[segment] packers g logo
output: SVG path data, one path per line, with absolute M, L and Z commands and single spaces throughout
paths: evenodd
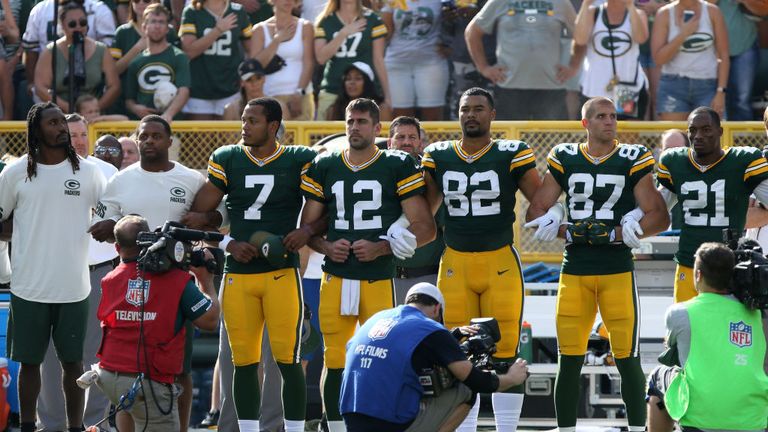
M 150 63 L 142 67 L 137 76 L 139 88 L 142 92 L 149 93 L 154 93 L 160 81 L 166 81 L 173 82 L 174 74 L 173 70 L 167 65 L 163 63 Z
M 700 52 L 708 48 L 713 45 L 714 41 L 713 36 L 710 34 L 697 32 L 688 37 L 683 43 L 681 47 L 681 52 L 692 53 Z
M 67 189 L 69 189 L 74 190 L 79 189 L 80 185 L 79 181 L 72 179 L 68 179 L 70 180 L 66 180 L 64 184 Z
M 612 50 L 615 57 L 619 57 L 627 53 L 630 49 L 632 45 L 632 37 L 626 32 L 617 30 L 610 33 L 607 31 L 601 31 L 597 32 L 593 35 L 592 42 L 594 48 L 598 55 L 605 57 L 611 57 L 611 52 Z
M 183 197 L 186 195 L 186 191 L 183 188 L 179 187 L 175 187 L 171 189 L 170 192 L 173 196 L 179 197 Z

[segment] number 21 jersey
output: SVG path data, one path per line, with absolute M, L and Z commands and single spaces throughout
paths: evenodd
M 696 249 L 704 242 L 723 242 L 722 229 L 731 228 L 742 231 L 745 225 L 749 198 L 754 188 L 768 177 L 768 164 L 759 149 L 748 147 L 732 147 L 725 150 L 724 155 L 716 162 L 707 166 L 702 166 L 695 162 L 690 148 L 676 148 L 667 150 L 661 155 L 657 173 L 657 180 L 663 186 L 676 194 L 683 213 L 683 221 L 678 250 L 674 259 L 681 265 L 692 268 Z

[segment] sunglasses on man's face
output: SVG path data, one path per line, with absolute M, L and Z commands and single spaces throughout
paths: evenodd
M 67 25 L 70 29 L 73 29 L 79 26 L 80 27 L 87 27 L 88 24 L 87 19 L 83 18 L 78 21 L 77 20 L 73 20 L 68 22 Z
M 113 157 L 117 157 L 120 155 L 121 149 L 115 148 L 117 147 L 96 146 L 94 150 L 94 155 L 99 156 L 104 156 L 108 154 Z

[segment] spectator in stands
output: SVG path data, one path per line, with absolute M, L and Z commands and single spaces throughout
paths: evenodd
M 545 3 L 546 7 L 532 8 L 515 3 L 511 6 L 507 0 L 489 0 L 478 14 L 472 19 L 465 31 L 468 50 L 478 70 L 481 74 L 495 85 L 494 94 L 497 101 L 497 120 L 561 120 L 569 118 L 565 103 L 566 93 L 563 82 L 579 71 L 582 55 L 573 56 L 570 66 L 560 65 L 561 35 L 564 29 L 573 30 L 576 13 L 569 0 L 557 0 Z M 487 63 L 482 42 L 482 35 L 496 32 L 497 62 L 494 66 Z
M 450 115 L 452 120 L 457 120 L 459 100 L 464 91 L 473 87 L 486 87 L 485 80 L 477 70 L 468 51 L 464 35 L 465 30 L 470 21 L 485 4 L 486 0 L 468 0 L 452 6 L 444 7 L 442 11 L 441 24 L 440 44 L 439 48 L 445 56 L 449 57 L 452 64 L 452 85 L 448 102 Z M 495 51 L 495 36 L 491 34 L 483 34 L 482 41 L 488 64 L 496 64 Z
M 709 106 L 723 116 L 725 109 L 725 91 L 728 81 L 729 66 L 728 39 L 724 20 L 718 7 L 704 0 L 677 0 L 661 8 L 656 15 L 651 44 L 654 62 L 661 67 L 661 77 L 656 102 L 660 120 L 670 120 L 685 121 L 692 110 L 700 106 Z
M 109 135 L 103 135 L 96 141 L 93 153 L 94 157 L 114 166 L 116 169 L 115 173 L 120 169 L 123 158 L 123 152 L 121 144 L 115 136 L 107 134 Z
M 128 12 L 128 22 L 118 27 L 110 51 L 116 62 L 116 67 L 121 79 L 121 84 L 124 89 L 127 88 L 126 81 L 126 74 L 129 64 L 141 52 L 147 47 L 148 43 L 143 28 L 143 13 L 147 6 L 154 3 L 159 3 L 159 0 L 133 0 L 128 2 L 129 6 Z M 124 91 L 120 95 L 111 112 L 128 115 L 129 113 L 125 105 Z M 175 30 L 171 28 L 167 33 L 167 41 L 173 45 L 179 46 L 180 42 L 179 38 Z
M 594 6 L 595 0 L 584 0 L 577 16 L 574 37 L 575 44 L 586 45 L 587 49 L 581 81 L 582 95 L 587 98 L 601 96 L 611 98 L 615 102 L 619 119 L 644 119 L 649 99 L 647 78 L 639 63 L 639 45 L 645 42 L 649 36 L 647 16 L 631 2 L 624 0 L 608 0 L 598 6 Z
M 121 165 L 119 170 L 122 170 L 131 165 L 139 160 L 139 149 L 134 136 L 129 137 L 122 137 L 118 139 L 121 145 L 123 152 L 123 157 Z
M 394 116 L 415 116 L 417 107 L 422 120 L 442 120 L 446 101 L 446 93 L 450 76 L 447 61 L 438 49 L 441 24 L 441 0 L 411 0 L 400 2 L 389 0 L 382 10 L 382 18 L 387 27 L 389 42 L 386 53 L 385 62 L 390 79 L 398 85 L 392 87 L 392 107 Z
M 86 11 L 82 4 L 75 2 L 69 2 L 59 7 L 59 20 L 64 30 L 65 35 L 56 42 L 56 52 L 53 51 L 54 43 L 49 44 L 41 56 L 35 71 L 35 88 L 37 96 L 44 101 L 52 100 L 50 90 L 55 86 L 56 98 L 54 102 L 66 112 L 73 111 L 74 106 L 70 107 L 69 81 L 75 80 L 77 92 L 73 99 L 85 94 L 90 94 L 99 97 L 99 109 L 105 109 L 113 103 L 120 91 L 119 79 L 115 68 L 114 61 L 107 51 L 106 45 L 87 36 L 84 37 L 84 61 L 83 70 L 77 71 L 75 77 L 69 77 L 70 46 L 75 42 L 75 33 L 87 33 L 88 24 Z M 52 56 L 57 55 L 55 78 L 51 70 Z
M 244 107 L 248 101 L 264 96 L 265 73 L 260 63 L 254 59 L 247 59 L 239 65 L 238 70 L 240 78 L 240 97 L 226 105 L 223 118 L 225 120 L 240 120 Z
M 143 14 L 142 28 L 148 47 L 131 61 L 125 81 L 126 85 L 125 94 L 127 109 L 137 118 L 142 118 L 151 114 L 158 114 L 169 123 L 174 119 L 178 119 L 182 108 L 189 98 L 189 90 L 191 83 L 189 58 L 182 50 L 170 44 L 167 40 L 167 35 L 169 31 L 170 11 L 161 4 L 155 3 L 146 7 Z M 155 96 L 160 86 L 163 82 L 171 82 L 176 88 L 176 95 L 169 101 L 163 101 L 166 106 L 157 106 L 155 102 Z
M 661 139 L 661 143 L 662 151 L 672 148 L 681 147 L 689 147 L 690 143 L 687 134 L 683 131 L 679 129 L 670 129 L 662 133 Z
M 368 64 L 361 62 L 355 62 L 347 67 L 342 77 L 342 83 L 341 92 L 333 104 L 326 111 L 324 116 L 326 120 L 344 120 L 346 107 L 353 100 L 359 98 L 366 98 L 374 100 L 378 103 L 384 100 L 377 90 L 374 81 L 374 75 L 372 70 Z M 380 110 L 382 120 L 387 120 L 391 118 L 392 114 L 390 109 L 384 104 L 384 108 Z
M 24 50 L 24 66 L 26 70 L 28 87 L 27 91 L 33 94 L 37 101 L 37 94 L 32 89 L 35 78 L 37 62 L 48 44 L 56 39 L 55 35 L 50 31 L 56 25 L 58 37 L 65 35 L 66 30 L 65 26 L 52 20 L 54 8 L 54 1 L 59 1 L 59 11 L 65 3 L 73 1 L 79 3 L 84 7 L 88 22 L 86 35 L 91 39 L 110 46 L 115 35 L 115 23 L 113 14 L 107 5 L 98 0 L 44 0 L 32 7 L 22 39 L 22 46 Z
M 192 81 L 191 96 L 183 110 L 189 120 L 220 120 L 227 104 L 239 97 L 238 66 L 250 51 L 251 25 L 242 5 L 224 0 L 192 0 L 191 4 L 185 6 L 179 31 L 184 52 L 189 56 Z
M 127 116 L 117 114 L 109 115 L 102 115 L 99 107 L 98 100 L 95 96 L 88 94 L 78 97 L 75 103 L 75 112 L 85 118 L 86 122 L 90 124 L 106 121 L 122 121 L 129 120 Z
M 660 77 L 660 69 L 654 62 L 652 56 L 649 37 L 647 41 L 639 46 L 639 51 L 640 55 L 639 60 L 648 80 L 649 98 L 648 108 L 646 111 L 646 120 L 656 120 L 656 95 L 658 88 Z M 649 35 L 652 35 L 653 27 L 656 13 L 659 8 L 668 2 L 666 0 L 635 0 L 636 7 L 645 12 L 648 19 Z
M 368 65 L 370 69 L 375 71 L 373 78 L 377 90 L 381 89 L 384 99 L 382 104 L 391 109 L 391 95 L 389 81 L 384 59 L 387 29 L 379 16 L 371 10 L 363 6 L 361 0 L 351 1 L 329 0 L 318 20 L 315 31 L 315 55 L 319 64 L 324 65 L 324 72 L 318 99 L 318 118 L 323 118 L 328 109 L 342 93 L 343 87 L 341 78 L 351 63 L 360 62 Z
M 758 201 L 752 195 L 747 213 L 747 220 L 745 226 L 747 228 L 746 237 L 756 240 L 761 246 L 763 253 L 768 253 L 768 203 L 762 203 Z M 767 135 L 768 135 L 768 106 L 763 113 L 763 124 Z M 764 156 L 768 155 L 768 148 L 764 147 L 763 152 Z
M 2 0 L 0 3 L 0 73 L 5 78 L 0 81 L 0 120 L 11 120 L 13 116 L 13 101 L 14 97 L 13 92 L 13 84 L 12 80 L 7 78 L 12 76 L 11 63 L 6 61 L 6 57 L 10 58 L 9 53 L 5 47 L 7 43 L 15 44 L 19 38 L 19 30 L 17 26 L 11 9 L 10 0 Z
M 711 0 L 719 7 L 724 19 L 728 35 L 728 40 L 730 60 L 730 70 L 726 95 L 727 119 L 734 121 L 741 121 L 754 120 L 750 102 L 759 63 L 759 48 L 757 36 L 757 20 L 768 15 L 768 2 L 759 0 Z
M 269 69 L 270 64 L 281 59 L 286 63 L 283 67 L 267 75 L 264 87 L 265 95 L 277 99 L 283 107 L 283 112 L 287 114 L 285 120 L 312 120 L 314 116 L 314 96 L 310 85 L 314 69 L 314 29 L 310 22 L 292 15 L 292 9 L 297 5 L 297 0 L 270 0 L 274 9 L 274 16 L 254 26 L 251 47 L 251 56 Z

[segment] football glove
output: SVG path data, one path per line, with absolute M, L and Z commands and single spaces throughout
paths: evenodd
M 566 239 L 567 243 L 578 244 L 587 244 L 587 233 L 590 221 L 590 219 L 583 219 L 585 220 L 580 220 L 568 225 L 566 231 Z
M 614 228 L 594 219 L 590 219 L 587 224 L 587 243 L 594 246 L 607 245 L 615 240 L 615 232 Z
M 639 237 L 643 235 L 644 233 L 640 226 L 639 222 L 644 215 L 643 210 L 636 208 L 622 217 L 621 222 L 623 242 L 630 248 L 638 248 L 641 246 Z
M 417 241 L 415 235 L 408 230 L 409 223 L 405 215 L 401 215 L 401 217 L 392 224 L 388 229 L 386 235 L 379 236 L 380 238 L 388 241 L 393 254 L 396 258 L 403 260 L 410 258 L 414 255 L 417 245 Z
M 543 215 L 529 222 L 524 225 L 525 228 L 532 228 L 536 227 L 537 229 L 533 236 L 534 239 L 547 242 L 553 241 L 557 236 L 564 214 L 564 209 L 561 203 L 556 203 Z

